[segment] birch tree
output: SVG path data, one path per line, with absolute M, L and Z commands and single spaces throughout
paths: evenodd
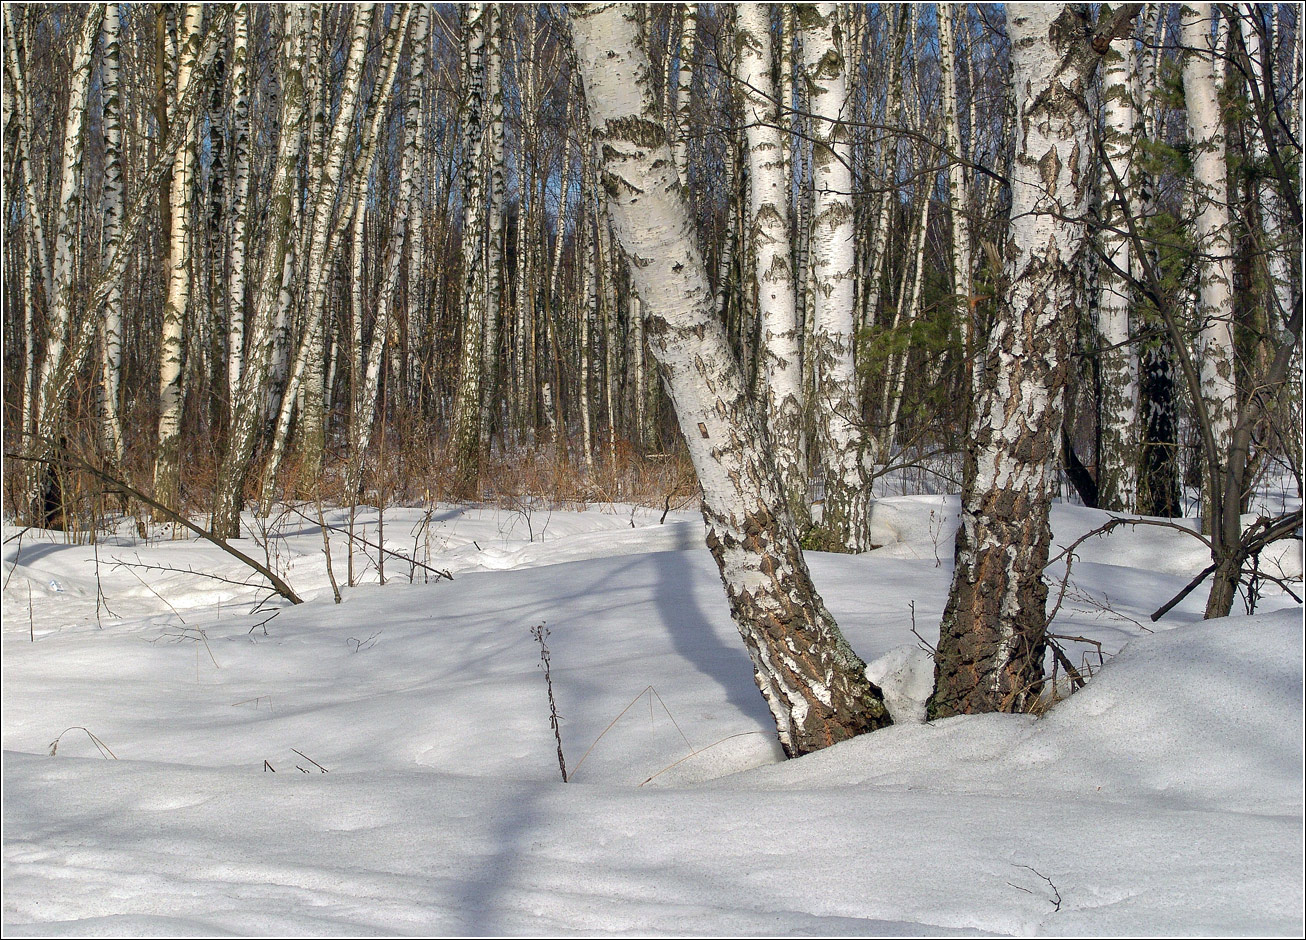
M 1224 120 L 1220 110 L 1214 66 L 1215 56 L 1211 38 L 1212 4 L 1184 4 L 1180 12 L 1183 51 L 1182 72 L 1188 137 L 1192 152 L 1192 182 L 1195 211 L 1193 239 L 1198 259 L 1198 299 L 1196 311 L 1202 390 L 1218 455 L 1226 455 L 1230 444 L 1237 405 L 1234 374 L 1233 275 Z M 1215 493 L 1226 469 L 1223 462 L 1206 469 L 1203 490 L 1203 528 L 1209 533 L 1215 523 Z
M 648 338 L 700 481 L 708 546 L 717 562 L 734 617 L 754 664 L 755 678 L 776 720 L 780 741 L 790 756 L 805 753 L 890 723 L 879 690 L 865 679 L 863 664 L 843 638 L 812 584 L 774 466 L 765 452 L 763 423 L 749 402 L 743 378 L 713 307 L 713 297 L 685 198 L 649 81 L 650 64 L 639 47 L 636 14 L 628 5 L 584 3 L 571 8 L 573 38 L 595 141 L 603 155 L 603 184 L 619 242 L 630 263 L 632 282 L 644 304 Z
M 315 183 L 310 227 L 307 232 L 307 249 L 301 253 L 307 279 L 304 304 L 305 324 L 278 414 L 271 449 L 263 474 L 260 497 L 260 513 L 270 513 L 277 475 L 289 440 L 291 422 L 300 388 L 311 363 L 318 363 L 322 338 L 322 323 L 332 256 L 330 238 L 349 136 L 361 90 L 362 73 L 375 4 L 364 3 L 354 7 L 351 38 L 342 85 L 341 98 Z M 320 396 L 315 411 L 308 402 L 303 409 L 303 421 L 320 425 Z M 301 436 L 307 436 L 314 431 L 301 429 Z M 347 198 L 343 205 L 352 205 Z
M 857 552 L 869 548 L 867 519 L 869 492 L 859 415 L 854 357 L 855 335 L 853 298 L 855 270 L 850 140 L 844 120 L 849 103 L 836 4 L 822 3 L 798 8 L 804 59 L 804 79 L 810 91 L 813 126 L 812 186 L 814 191 L 810 243 L 814 295 L 812 357 L 815 386 L 815 438 L 825 480 L 825 498 L 822 522 L 827 548 Z
M 104 141 L 104 184 L 102 194 L 103 225 L 102 237 L 106 245 L 106 255 L 111 254 L 120 236 L 123 208 L 122 153 L 122 96 L 119 84 L 120 4 L 108 4 L 105 8 L 103 27 L 103 54 L 101 78 L 102 122 Z M 101 348 L 101 387 L 104 443 L 115 468 L 122 468 L 125 456 L 125 440 L 120 406 L 123 350 L 122 295 L 121 281 L 115 278 L 104 306 Z
M 454 461 L 453 491 L 463 499 L 474 495 L 480 469 L 480 410 L 482 401 L 485 274 L 484 263 L 484 233 L 489 230 L 482 154 L 486 143 L 483 129 L 485 84 L 484 79 L 488 13 L 485 4 L 471 3 L 465 8 L 463 53 L 465 152 L 465 182 L 463 236 L 463 265 L 465 290 L 462 306 L 462 336 L 459 375 L 454 406 L 451 447 Z
M 955 568 L 936 653 L 936 687 L 927 707 L 931 719 L 969 712 L 1024 710 L 1039 692 L 1043 673 L 1047 589 L 1042 580 L 1051 535 L 1049 515 L 1068 366 L 1067 349 L 1074 316 L 1091 180 L 1091 120 L 1085 94 L 1099 56 L 1085 6 L 1061 4 L 1027 4 L 1008 8 L 1012 68 L 1011 89 L 1017 109 L 1017 149 L 1011 177 L 1011 202 L 1001 305 L 988 340 L 983 385 L 971 419 Z M 1119 24 L 1113 17 L 1104 27 L 1110 37 Z
M 189 209 L 195 186 L 195 143 L 191 131 L 187 130 L 185 142 L 175 156 L 172 167 L 168 201 L 171 224 L 168 260 L 168 284 L 160 349 L 158 438 L 154 470 L 154 498 L 163 505 L 174 509 L 180 505 L 181 427 L 184 400 L 183 383 L 186 317 L 191 294 L 192 227 Z M 185 95 L 197 77 L 197 67 L 203 21 L 203 4 L 187 4 L 184 17 L 184 35 L 176 82 L 177 95 Z
M 1100 439 L 1097 466 L 1098 507 L 1115 511 L 1134 511 L 1137 498 L 1138 347 L 1132 340 L 1131 318 L 1135 304 L 1128 278 L 1131 267 L 1130 243 L 1124 228 L 1124 214 L 1132 209 L 1112 184 L 1112 172 L 1121 180 L 1126 193 L 1133 185 L 1133 150 L 1138 128 L 1132 82 L 1136 61 L 1133 35 L 1114 41 L 1102 58 L 1103 133 L 1102 138 L 1103 159 L 1111 163 L 1110 172 L 1102 171 L 1102 263 L 1099 267 L 1096 325 Z M 1109 18 L 1114 7 L 1104 4 L 1099 15 Z
M 103 19 L 103 6 L 87 7 L 74 47 L 66 117 L 62 132 L 63 145 L 54 217 L 55 248 L 49 257 L 50 273 L 46 278 L 49 313 L 48 335 L 37 382 L 32 423 L 33 439 L 23 442 L 35 458 L 49 457 L 54 442 L 61 435 L 67 389 L 81 353 L 76 335 L 78 325 L 74 308 L 75 242 L 77 221 L 84 189 L 79 178 L 85 141 L 84 131 L 94 49 Z M 50 521 L 47 486 L 51 479 L 49 467 L 38 459 L 27 466 L 21 516 L 27 524 L 44 524 Z M 35 185 L 28 185 L 28 210 L 35 215 L 40 211 Z M 14 65 L 11 75 L 23 75 L 15 46 L 12 54 Z M 17 43 L 10 18 L 9 44 Z
M 958 104 L 957 77 L 959 60 L 954 22 L 955 5 L 948 3 L 936 5 L 939 36 L 939 64 L 942 83 L 943 118 L 948 148 L 951 154 L 948 170 L 948 186 L 950 210 L 952 221 L 952 289 L 961 308 L 962 348 L 969 352 L 973 348 L 971 244 L 969 209 L 969 187 L 966 172 L 966 158 L 961 133 L 961 110 Z
M 736 25 L 739 48 L 737 65 L 743 98 L 749 162 L 749 217 L 755 249 L 753 274 L 760 336 L 760 358 L 767 430 L 790 510 L 800 528 L 806 524 L 809 511 L 799 331 L 789 232 L 789 203 L 783 156 L 788 146 L 781 129 L 778 99 L 771 77 L 772 58 L 770 17 L 766 3 L 741 3 Z
M 352 501 L 361 484 L 363 461 L 373 433 L 382 366 L 390 332 L 394 305 L 398 293 L 400 266 L 408 237 L 414 178 L 416 173 L 418 117 L 420 97 L 421 58 L 413 54 L 410 58 L 404 125 L 404 140 L 399 186 L 375 304 L 376 313 L 371 343 L 360 384 L 355 389 L 355 398 L 351 420 L 351 457 L 346 479 L 346 491 Z M 413 15 L 411 29 L 414 50 L 422 47 L 427 29 L 427 11 L 419 5 Z M 357 219 L 364 217 L 366 196 L 356 203 Z M 362 294 L 362 278 L 356 275 L 354 287 L 357 294 Z M 361 357 L 361 328 L 356 320 L 356 336 Z M 362 242 L 361 231 L 356 231 L 356 245 Z
M 252 305 L 252 316 L 244 364 L 232 396 L 232 422 L 216 480 L 211 529 L 219 538 L 239 538 L 245 482 L 262 423 L 264 402 L 270 383 L 270 371 L 277 339 L 277 317 L 289 304 L 289 286 L 286 276 L 294 245 L 294 209 L 306 119 L 305 72 L 311 15 L 306 4 L 287 5 L 281 49 L 282 65 L 281 83 L 282 91 L 278 141 L 265 224 L 265 250 Z

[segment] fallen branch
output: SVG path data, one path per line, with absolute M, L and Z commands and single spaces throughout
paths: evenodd
M 288 584 L 268 567 L 240 551 L 218 536 L 196 525 L 179 513 L 98 467 L 72 454 L 59 458 L 33 457 L 6 452 L 5 458 L 24 461 L 44 463 L 53 467 L 62 465 L 81 470 L 98 478 L 110 487 L 138 500 L 226 552 L 254 570 L 267 579 L 275 592 L 293 604 L 300 605 L 303 601 Z

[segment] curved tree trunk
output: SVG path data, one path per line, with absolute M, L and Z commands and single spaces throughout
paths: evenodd
M 736 623 L 754 664 L 756 680 L 776 721 L 781 742 L 790 756 L 805 753 L 890 723 L 879 690 L 865 679 L 864 664 L 845 642 L 810 579 L 774 466 L 767 455 L 763 424 L 748 399 L 744 380 L 715 311 L 704 263 L 695 243 L 693 225 L 649 83 L 649 62 L 637 45 L 638 26 L 631 6 L 583 3 L 572 8 L 573 35 L 595 138 L 603 155 L 603 183 L 615 228 L 646 311 L 647 333 L 701 483 L 708 546 L 717 562 Z

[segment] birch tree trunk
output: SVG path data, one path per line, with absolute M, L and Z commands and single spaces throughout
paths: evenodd
M 305 264 L 306 282 L 304 310 L 306 322 L 279 409 L 271 450 L 263 474 L 260 497 L 260 512 L 265 515 L 270 512 L 280 465 L 285 453 L 297 398 L 310 362 L 321 362 L 322 318 L 329 272 L 332 260 L 329 243 L 334 208 L 342 174 L 348 139 L 361 89 L 362 73 L 375 5 L 363 2 L 354 8 L 351 41 L 344 74 L 340 104 L 315 184 L 311 226 L 307 230 L 308 246 L 302 256 Z M 321 427 L 320 405 L 315 416 L 305 407 L 301 422 Z M 314 433 L 312 427 L 300 430 L 303 437 Z M 346 196 L 343 206 L 353 204 Z
M 1257 175 L 1255 191 L 1261 231 L 1263 238 L 1259 239 L 1271 297 L 1271 322 L 1278 329 L 1290 317 L 1293 306 L 1292 293 L 1291 242 L 1285 238 L 1283 221 L 1286 211 L 1268 172 L 1263 169 Z M 1259 83 L 1267 73 L 1266 53 L 1262 49 L 1262 27 L 1258 25 L 1259 14 L 1255 4 L 1241 4 L 1238 24 L 1251 73 L 1246 80 Z M 1254 119 L 1248 122 L 1248 148 L 1254 164 L 1260 169 L 1270 165 L 1268 146 L 1259 121 Z M 1274 101 L 1274 89 L 1267 84 L 1260 89 L 1260 96 L 1267 101 Z
M 33 457 L 42 458 L 50 456 L 63 429 L 64 397 L 80 354 L 73 304 L 75 233 L 84 189 L 79 178 L 84 148 L 84 132 L 94 49 L 105 11 L 101 5 L 88 7 L 73 52 L 67 113 L 63 129 L 63 145 L 54 218 L 55 245 L 47 278 L 48 334 L 38 379 L 33 421 L 34 439 L 24 442 Z M 53 522 L 61 507 L 49 505 L 47 487 L 52 478 L 48 464 L 33 461 L 26 468 L 21 515 L 25 524 L 44 525 Z M 11 32 L 10 39 L 16 75 L 23 75 L 16 51 L 17 38 Z M 28 185 L 29 210 L 39 212 L 35 185 Z
M 749 167 L 749 221 L 755 246 L 753 273 L 760 325 L 760 356 L 767 431 L 789 509 L 800 529 L 808 523 L 809 510 L 799 333 L 789 231 L 789 204 L 783 156 L 788 145 L 781 130 L 778 98 L 771 77 L 770 17 L 766 3 L 744 3 L 737 13 L 738 73 L 743 96 Z
M 675 161 L 683 184 L 689 187 L 689 129 L 693 120 L 691 89 L 693 76 L 692 63 L 697 32 L 697 2 L 682 3 L 683 19 L 678 52 L 678 65 L 672 101 L 675 127 L 674 146 Z
M 119 82 L 120 4 L 106 4 L 103 25 L 103 55 L 101 76 L 102 122 L 104 141 L 104 183 L 102 195 L 103 228 L 102 233 L 106 255 L 112 254 L 119 240 L 123 211 L 121 93 Z M 122 344 L 123 336 L 121 279 L 114 279 L 104 308 L 101 350 L 101 390 L 103 413 L 103 438 L 113 466 L 121 469 L 125 456 L 125 442 L 121 412 Z
M 481 399 L 478 406 L 478 444 L 482 461 L 488 461 L 491 443 L 492 419 L 497 410 L 500 335 L 499 330 L 504 278 L 502 267 L 503 211 L 505 187 L 504 160 L 503 25 L 500 4 L 491 4 L 488 9 L 489 50 L 486 65 L 486 89 L 489 99 L 488 141 L 482 155 L 488 160 L 487 175 L 489 181 L 487 227 L 485 235 L 483 318 L 482 376 Z
M 158 438 L 153 481 L 154 497 L 161 505 L 180 511 L 181 428 L 184 402 L 185 330 L 191 287 L 192 226 L 189 208 L 196 181 L 195 142 L 188 129 L 185 141 L 173 161 L 168 204 L 171 223 L 168 262 L 169 275 L 160 348 Z M 188 4 L 185 9 L 182 44 L 176 82 L 176 95 L 185 95 L 197 76 L 196 69 L 203 25 L 203 4 Z M 174 534 L 180 537 L 182 530 L 174 526 Z
M 649 81 L 650 65 L 638 45 L 636 15 L 628 5 L 583 4 L 572 7 L 573 36 L 594 136 L 603 155 L 603 185 L 609 196 L 609 209 L 636 288 L 646 305 L 647 333 L 702 487 L 708 546 L 718 564 L 735 619 L 754 664 L 756 680 L 776 720 L 780 741 L 789 755 L 803 754 L 890 723 L 879 690 L 865 679 L 864 665 L 844 640 L 812 584 L 777 475 L 765 449 L 763 424 L 748 400 L 744 380 L 716 314 L 704 262 L 696 246 L 693 225 Z
M 967 458 L 970 465 L 962 500 L 962 524 L 957 534 L 955 571 L 936 652 L 936 687 L 927 707 L 931 719 L 972 712 L 1024 710 L 1040 691 L 1044 660 L 1047 589 L 1041 578 L 1050 542 L 1049 510 L 1062 420 L 1063 395 L 1068 369 L 1067 350 L 1074 314 L 1089 192 L 1092 149 L 1085 91 L 1096 62 L 1085 6 L 1031 3 L 1008 8 L 1018 139 L 1011 179 L 1011 205 L 1002 302 L 988 341 L 984 385 L 972 416 Z
M 1102 143 L 1105 157 L 1112 167 L 1101 172 L 1103 230 L 1101 250 L 1106 261 L 1099 265 L 1096 321 L 1100 440 L 1097 464 L 1098 507 L 1110 511 L 1133 511 L 1137 501 L 1137 426 L 1139 410 L 1138 348 L 1132 341 L 1131 316 L 1135 304 L 1128 278 L 1131 268 L 1131 252 L 1124 219 L 1131 208 L 1126 201 L 1134 181 L 1132 172 L 1134 139 L 1138 129 L 1132 83 L 1136 62 L 1133 35 L 1114 42 L 1103 56 L 1102 90 L 1104 122 Z M 1099 18 L 1111 16 L 1112 4 L 1102 6 Z M 1123 192 L 1116 192 L 1111 171 L 1121 180 Z
M 463 75 L 466 90 L 464 119 L 466 164 L 463 231 L 463 261 L 465 289 L 462 306 L 463 322 L 459 376 L 455 399 L 451 444 L 454 465 L 452 491 L 456 497 L 467 499 L 475 496 L 480 469 L 479 420 L 482 394 L 484 266 L 485 235 L 488 229 L 488 216 L 485 200 L 482 152 L 485 143 L 483 129 L 484 66 L 487 25 L 486 4 L 467 4 L 464 25 Z
M 271 367 L 278 336 L 277 320 L 281 310 L 288 307 L 290 286 L 285 274 L 293 253 L 295 216 L 293 210 L 299 174 L 300 154 L 306 124 L 305 93 L 305 68 L 310 20 L 313 16 L 306 5 L 294 4 L 287 7 L 282 45 L 282 95 L 279 136 L 265 226 L 267 250 L 264 255 L 252 307 L 253 314 L 244 365 L 232 399 L 232 422 L 216 483 L 211 529 L 219 538 L 239 538 L 245 482 L 263 419 L 263 403 L 271 383 Z
M 361 484 L 364 460 L 373 432 L 382 365 L 389 335 L 408 227 L 417 158 L 418 113 L 420 109 L 420 58 L 411 55 L 405 121 L 404 146 L 399 186 L 383 269 L 375 304 L 376 310 L 372 341 L 361 382 L 352 386 L 356 395 L 351 423 L 351 456 L 346 478 L 346 491 L 351 503 Z M 418 4 L 413 15 L 412 36 L 415 49 L 426 40 L 427 10 Z M 361 355 L 361 314 L 356 319 L 356 345 Z M 360 199 L 355 210 L 361 219 L 365 212 L 365 199 Z M 355 276 L 354 290 L 361 294 L 362 278 Z M 361 231 L 356 231 L 356 241 L 361 242 Z
M 1142 345 L 1139 355 L 1139 385 L 1142 443 L 1139 467 L 1137 513 L 1173 518 L 1182 515 L 1178 475 L 1178 419 L 1176 407 L 1174 351 L 1157 311 L 1144 307 L 1147 324 L 1160 334 Z M 1133 79 L 1134 99 L 1138 107 L 1136 135 L 1142 140 L 1155 141 L 1159 136 L 1161 110 L 1154 94 L 1155 79 L 1162 49 L 1161 33 L 1164 28 L 1163 9 L 1158 3 L 1145 4 L 1139 31 L 1143 53 L 1137 56 Z M 1129 188 L 1130 214 L 1141 222 L 1155 216 L 1155 182 L 1145 163 L 1132 166 L 1134 184 Z M 1143 277 L 1143 258 L 1131 251 L 1131 268 L 1137 281 Z
M 822 523 L 828 549 L 857 552 L 869 549 L 867 516 L 869 496 L 854 360 L 855 333 L 854 298 L 855 264 L 850 140 L 845 124 L 848 96 L 835 4 L 821 3 L 798 8 L 803 45 L 805 79 L 811 95 L 814 197 L 811 236 L 811 262 L 814 285 L 813 348 L 815 391 L 815 437 L 825 477 L 825 502 Z
M 233 7 L 234 31 L 232 70 L 233 169 L 228 324 L 228 387 L 233 397 L 239 385 L 244 362 L 246 266 L 246 229 L 248 221 L 250 173 L 249 82 L 248 53 L 249 11 L 248 3 L 238 3 Z
M 971 245 L 969 209 L 969 188 L 965 163 L 967 159 L 962 140 L 956 76 L 959 62 L 954 25 L 955 5 L 937 4 L 939 39 L 939 62 L 942 81 L 943 113 L 947 144 L 951 155 L 948 171 L 949 208 L 952 221 L 952 289 L 959 305 L 962 349 L 968 352 L 973 348 Z
M 882 177 L 884 192 L 879 195 L 878 212 L 872 233 L 868 254 L 866 281 L 862 288 L 861 325 L 867 326 L 875 322 L 881 297 L 881 286 L 891 225 L 892 211 L 897 201 L 896 182 L 900 136 L 894 134 L 892 143 L 886 142 L 880 144 L 886 151 L 883 158 L 884 170 Z M 888 86 L 885 109 L 886 123 L 896 122 L 905 127 L 902 80 L 900 74 L 904 43 L 914 8 L 904 7 L 891 13 L 888 43 L 890 54 L 887 73 Z
M 1223 479 L 1236 408 L 1234 367 L 1233 302 L 1233 278 L 1224 122 L 1219 105 L 1210 33 L 1212 4 L 1184 4 L 1180 13 L 1183 60 L 1182 69 L 1188 136 L 1192 151 L 1194 205 L 1196 213 L 1193 232 L 1198 259 L 1199 281 L 1197 316 L 1202 390 L 1219 458 L 1219 465 L 1205 468 L 1202 505 L 1203 530 L 1210 532 L 1219 522 L 1214 517 L 1216 495 Z

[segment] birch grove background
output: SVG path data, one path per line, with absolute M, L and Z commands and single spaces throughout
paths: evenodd
M 628 260 L 615 241 L 563 8 L 550 5 L 6 5 L 4 15 L 4 509 L 24 521 L 90 533 L 109 510 L 151 514 L 76 467 L 87 463 L 169 507 L 206 517 L 217 534 L 239 535 L 239 510 L 291 498 L 345 504 L 424 499 L 631 499 L 669 506 L 695 494 L 694 476 L 654 362 Z M 1007 25 L 1001 9 L 983 5 L 648 4 L 637 12 L 649 83 L 689 204 L 715 307 L 750 395 L 764 416 L 788 503 L 808 546 L 865 550 L 865 500 L 892 490 L 955 491 L 963 483 L 965 441 L 1017 238 L 1009 226 L 1016 131 Z M 1297 5 L 1143 4 L 1083 88 L 1088 234 L 1063 335 L 1064 423 L 1051 437 L 1066 493 L 1094 506 L 1166 516 L 1193 514 L 1183 497 L 1204 494 L 1207 520 L 1241 508 L 1266 473 L 1301 488 L 1301 356 L 1283 336 L 1301 329 L 1301 13 Z M 1240 416 L 1255 397 L 1246 464 L 1222 503 Z

